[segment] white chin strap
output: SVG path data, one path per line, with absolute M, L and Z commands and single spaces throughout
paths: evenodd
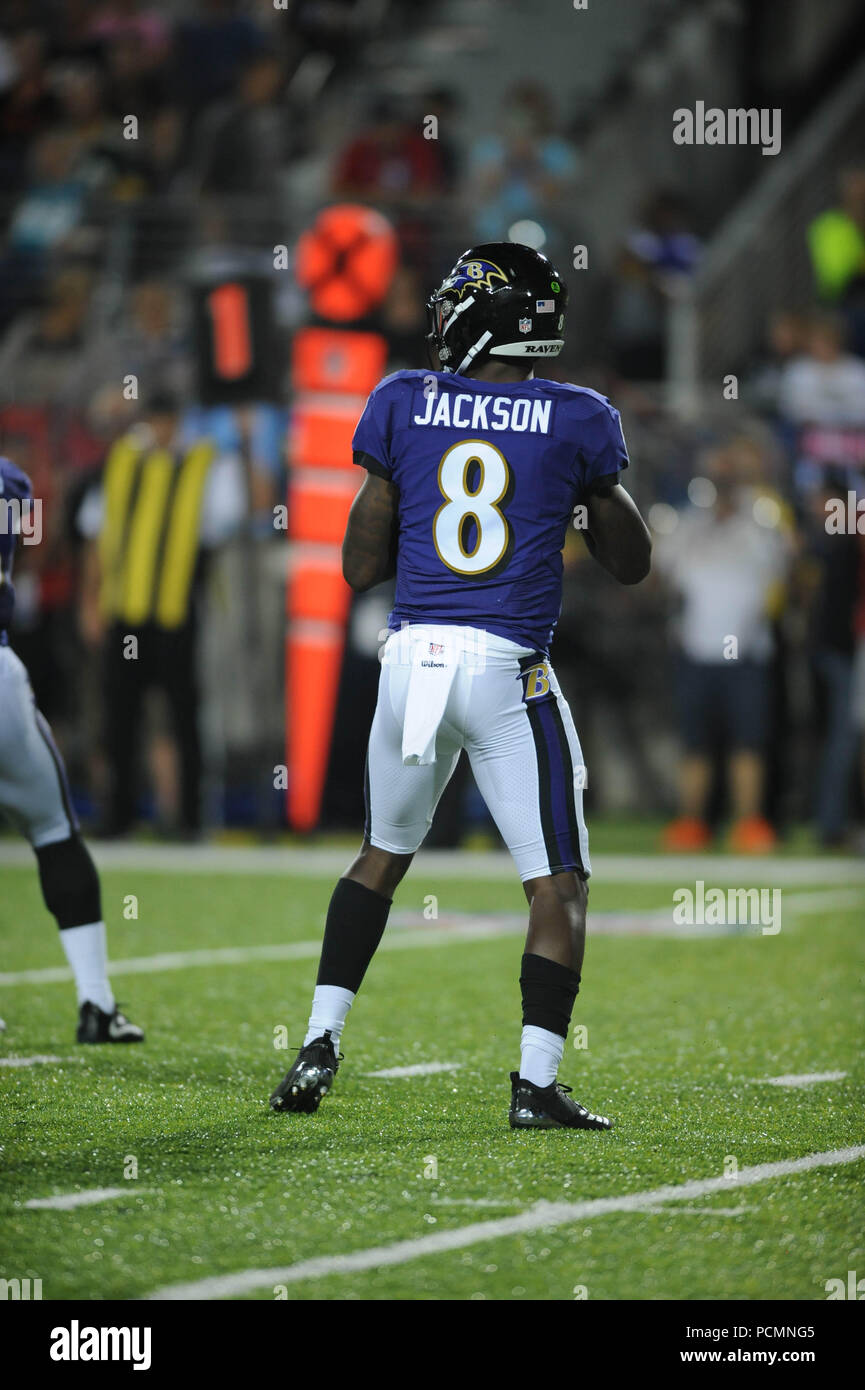
M 442 330 L 441 335 L 442 339 L 446 338 L 447 334 L 454 323 L 461 314 L 471 307 L 475 299 L 476 295 L 470 295 L 466 300 L 456 305 L 446 322 Z
M 484 348 L 492 336 L 491 331 L 486 331 L 474 344 L 469 350 L 459 365 L 453 369 L 458 374 L 462 374 L 465 369 Z M 494 352 L 495 348 L 490 351 Z

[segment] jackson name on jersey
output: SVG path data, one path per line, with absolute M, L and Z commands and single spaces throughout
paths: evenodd
M 552 411 L 552 399 L 522 398 L 514 400 L 488 395 L 474 396 L 465 392 L 440 392 L 428 383 L 424 388 L 427 400 L 424 415 L 414 415 L 412 423 L 419 426 L 427 425 L 459 429 L 507 431 L 549 434 Z

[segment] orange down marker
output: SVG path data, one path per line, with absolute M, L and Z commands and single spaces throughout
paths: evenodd
M 285 667 L 287 798 L 288 821 L 295 830 L 310 831 L 318 824 L 331 745 L 351 593 L 341 574 L 341 546 L 350 507 L 364 476 L 352 464 L 351 437 L 368 395 L 384 373 L 388 347 L 381 335 L 323 328 L 306 328 L 296 334 L 292 351 L 292 383 L 296 393 L 289 444 L 290 474 L 288 492 L 290 554 L 286 596 L 287 633 Z

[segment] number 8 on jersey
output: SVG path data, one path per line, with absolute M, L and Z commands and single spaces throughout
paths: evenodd
M 488 574 L 506 563 L 512 548 L 511 528 L 502 510 L 511 496 L 513 479 L 505 458 L 495 446 L 485 440 L 465 440 L 451 446 L 442 457 L 438 471 L 438 486 L 445 500 L 436 513 L 433 522 L 433 540 L 438 557 L 454 573 L 468 577 Z M 470 547 L 472 528 L 475 533 Z

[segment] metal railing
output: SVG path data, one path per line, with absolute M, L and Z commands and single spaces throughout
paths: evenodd
M 670 405 L 689 415 L 697 406 L 700 383 L 720 382 L 725 374 L 737 371 L 758 348 L 768 314 L 777 309 L 806 310 L 814 304 L 816 296 L 807 243 L 808 223 L 836 201 L 838 173 L 848 165 L 865 163 L 865 62 L 863 58 L 768 170 L 762 179 L 722 224 L 713 239 L 690 289 L 670 304 L 668 319 L 668 381 Z

